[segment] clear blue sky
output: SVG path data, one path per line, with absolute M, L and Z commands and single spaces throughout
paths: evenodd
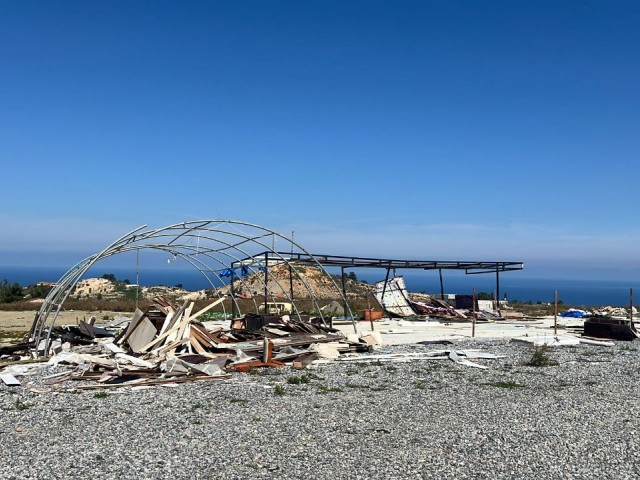
M 157 227 L 185 220 L 216 218 L 244 220 L 296 235 L 296 240 L 313 252 L 425 259 L 523 260 L 532 274 L 561 276 L 604 275 L 613 278 L 637 278 L 640 273 L 638 210 L 640 196 L 638 153 L 640 149 L 640 8 L 636 2 L 478 1 L 189 1 L 24 1 L 0 2 L 0 155 L 1 161 L 0 264 L 81 258 L 142 223 Z

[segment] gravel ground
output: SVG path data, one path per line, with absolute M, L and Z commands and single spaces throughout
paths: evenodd
M 4 479 L 40 478 L 44 479 L 95 478 L 109 479 L 184 478 L 311 478 L 324 479 L 347 478 L 537 478 L 640 478 L 640 392 L 637 388 L 640 371 L 636 344 L 619 342 L 614 348 L 586 346 L 560 348 L 549 354 L 559 365 L 542 367 L 523 366 L 531 357 L 531 347 L 502 341 L 460 342 L 455 348 L 478 348 L 507 357 L 499 360 L 473 360 L 488 366 L 488 370 L 459 366 L 448 360 L 424 360 L 407 363 L 330 363 L 305 372 L 269 369 L 255 374 L 234 374 L 231 380 L 182 384 L 175 388 L 159 387 L 135 391 L 33 393 L 28 388 L 39 385 L 39 377 L 30 377 L 27 388 L 0 387 L 0 470 Z M 436 351 L 440 346 L 394 346 L 393 352 Z M 67 382 L 60 385 L 68 391 L 78 384 Z M 309 383 L 289 384 L 295 376 Z

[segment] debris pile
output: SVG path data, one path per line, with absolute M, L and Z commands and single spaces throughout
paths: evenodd
M 41 341 L 37 351 L 40 357 L 53 353 L 46 365 L 71 365 L 69 369 L 46 378 L 44 383 L 53 384 L 68 380 L 93 380 L 97 384 L 83 385 L 79 389 L 112 388 L 228 378 L 231 371 L 245 372 L 259 367 L 281 367 L 291 361 L 293 368 L 304 368 L 317 358 L 335 358 L 344 352 L 371 352 L 372 348 L 369 342 L 346 338 L 339 331 L 299 316 L 248 315 L 232 322 L 231 329 L 218 326 L 209 329 L 197 319 L 225 300 L 221 298 L 192 314 L 194 303 L 186 301 L 182 306 L 157 296 L 152 305 L 144 312 L 137 310 L 129 322 L 116 328 L 100 328 L 89 322 L 81 322 L 77 325 L 54 327 L 51 331 L 51 341 Z M 43 364 L 26 364 L 20 355 L 27 353 L 28 343 L 0 350 L 0 359 L 19 360 L 2 371 L 7 381 L 14 382 L 6 375 L 21 375 Z
M 628 317 L 629 313 L 626 308 L 620 307 L 605 306 L 601 308 L 592 310 L 593 315 L 601 316 L 616 317 Z M 635 316 L 637 313 L 636 307 L 633 307 L 632 312 Z
M 374 295 L 376 299 L 387 313 L 392 316 L 401 318 L 422 315 L 437 316 L 451 318 L 467 319 L 468 317 L 463 309 L 456 309 L 450 306 L 447 302 L 431 297 L 424 298 L 423 301 L 413 300 L 407 290 L 403 276 L 394 276 L 393 278 L 375 283 L 374 288 Z
M 451 307 L 446 301 L 432 297 L 425 301 L 415 301 L 410 298 L 408 300 L 409 304 L 415 312 L 419 315 L 437 316 L 444 317 L 452 317 L 462 319 L 467 319 L 469 318 L 466 311 L 462 309 L 456 309 Z

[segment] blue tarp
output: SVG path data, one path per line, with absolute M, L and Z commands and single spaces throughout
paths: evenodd
M 584 312 L 576 310 L 570 310 L 561 314 L 561 317 L 578 318 L 583 318 L 586 316 Z

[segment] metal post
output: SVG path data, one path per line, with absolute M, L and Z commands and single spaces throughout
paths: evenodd
M 293 278 L 293 274 L 291 265 L 289 262 L 288 266 L 289 272 L 290 293 L 290 298 L 292 303 L 294 303 L 294 293 Z
M 499 274 L 499 270 L 496 266 L 496 310 L 498 314 L 499 317 L 501 317 L 500 306 L 500 287 Z
M 138 309 L 139 293 L 139 255 L 140 249 L 137 249 L 136 252 L 136 310 Z
M 345 277 L 344 271 L 344 267 L 341 267 L 341 273 L 342 289 L 343 297 L 344 301 L 343 306 L 345 320 L 346 320 L 348 308 L 346 296 Z
M 444 293 L 443 280 L 442 269 L 439 269 L 440 290 L 441 299 L 444 300 Z
M 476 319 L 476 290 L 475 288 L 473 289 L 472 304 L 473 304 L 472 308 L 473 312 L 472 325 L 472 338 L 475 337 Z
M 265 282 L 264 291 L 264 313 L 267 314 L 268 312 L 267 304 L 268 296 L 268 260 L 269 256 L 267 251 L 265 254 L 265 275 L 264 284 Z
M 383 286 L 383 290 L 381 296 L 382 301 L 382 305 L 383 311 L 385 310 L 384 299 L 387 285 L 389 277 L 390 271 L 390 267 L 388 267 L 385 279 L 385 282 Z
M 554 291 L 554 335 L 557 335 L 557 324 L 558 304 L 558 293 L 557 289 L 555 290 Z
M 235 314 L 236 300 L 234 285 L 234 266 L 232 262 L 231 267 L 231 277 L 230 281 L 231 301 L 232 299 L 231 306 L 231 319 L 235 318 Z
M 294 290 L 293 279 L 291 263 L 293 257 L 294 243 L 294 231 L 292 231 L 291 234 L 291 253 L 290 258 L 288 264 L 289 270 L 290 292 L 290 296 L 292 304 L 294 304 L 295 303 L 294 298 Z

